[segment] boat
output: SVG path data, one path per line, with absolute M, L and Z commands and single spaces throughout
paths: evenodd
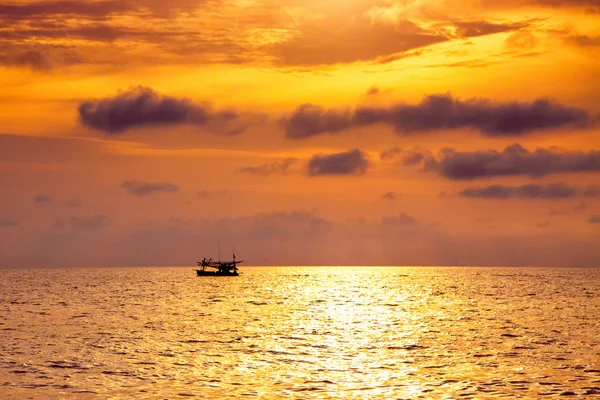
M 198 261 L 197 265 L 201 269 L 196 269 L 197 275 L 200 276 L 239 276 L 237 265 L 244 261 L 237 261 L 234 252 L 233 257 L 233 261 L 212 261 L 212 258 L 208 259 L 208 261 L 205 257 L 202 261 Z

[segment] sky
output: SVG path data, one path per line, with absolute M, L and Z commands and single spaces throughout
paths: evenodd
M 229 259 L 233 250 L 249 265 L 462 265 L 584 267 L 600 265 L 600 1 L 596 0 L 194 0 L 54 0 L 50 1 L 0 0 L 0 267 L 65 267 L 193 265 L 204 257 Z

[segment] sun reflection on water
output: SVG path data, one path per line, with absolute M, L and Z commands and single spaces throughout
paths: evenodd
M 39 271 L 35 274 L 1 271 L 0 289 L 0 397 L 11 399 L 30 398 L 34 387 L 47 397 L 76 398 L 87 395 L 108 398 L 160 398 L 189 395 L 204 398 L 251 396 L 263 398 L 479 398 L 519 396 L 525 398 L 574 393 L 573 397 L 591 398 L 600 385 L 600 341 L 595 333 L 600 312 L 600 273 L 596 270 L 545 270 L 405 268 L 245 268 L 243 276 L 233 279 L 197 278 L 178 268 L 168 269 L 128 269 Z

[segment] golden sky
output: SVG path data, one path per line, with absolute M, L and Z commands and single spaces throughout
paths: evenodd
M 236 244 L 238 255 L 252 265 L 503 265 L 598 266 L 600 230 L 600 8 L 599 0 L 345 0 L 171 0 L 32 1 L 0 0 L 0 266 L 193 265 L 198 258 L 214 256 L 217 241 Z

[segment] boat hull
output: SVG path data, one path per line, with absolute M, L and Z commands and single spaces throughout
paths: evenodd
M 197 271 L 197 276 L 238 276 L 240 275 L 236 272 L 226 272 L 214 271 L 198 270 L 197 268 L 196 273 Z

